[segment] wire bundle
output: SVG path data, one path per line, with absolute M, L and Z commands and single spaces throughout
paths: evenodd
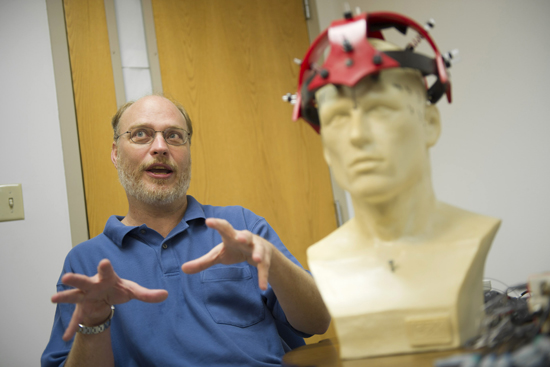
M 473 352 L 453 356 L 445 359 L 438 360 L 433 364 L 438 367 L 550 367 L 550 336 L 544 326 L 549 322 L 550 302 L 539 310 L 531 312 L 529 308 L 528 301 L 530 294 L 526 284 L 521 284 L 513 287 L 509 287 L 503 292 L 492 289 L 485 292 L 485 311 L 486 315 L 481 324 L 479 335 L 467 342 L 465 347 Z M 508 296 L 511 291 L 516 291 L 519 297 Z

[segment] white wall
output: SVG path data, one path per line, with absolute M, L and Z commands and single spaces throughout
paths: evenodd
M 25 219 L 21 221 L 0 222 L 0 326 L 0 366 L 37 366 L 50 334 L 55 308 L 50 302 L 66 254 L 71 247 L 67 198 L 50 42 L 45 0 L 0 0 L 0 11 L 0 184 L 22 183 Z
M 431 33 L 441 52 L 456 48 L 460 50 L 461 61 L 451 68 L 453 101 L 450 105 L 443 99 L 438 104 L 444 125 L 441 139 L 431 153 L 434 183 L 438 199 L 473 211 L 503 219 L 487 261 L 485 275 L 511 285 L 526 281 L 531 274 L 550 270 L 550 224 L 550 193 L 550 101 L 547 95 L 550 82 L 548 36 L 550 32 L 550 2 L 543 0 L 518 1 L 514 0 L 414 0 L 317 0 L 321 30 L 325 29 L 332 20 L 342 18 L 345 1 L 353 8 L 359 6 L 363 12 L 378 11 L 394 11 L 410 17 L 422 24 L 430 18 L 434 18 L 437 24 Z M 503 289 L 503 285 L 493 282 L 493 286 Z
M 549 270 L 550 246 L 545 245 L 550 233 L 546 220 L 550 215 L 550 198 L 545 189 L 550 187 L 550 166 L 547 161 L 550 156 L 550 107 L 545 94 L 550 78 L 545 62 L 550 58 L 546 37 L 550 32 L 550 25 L 545 19 L 550 12 L 550 1 L 476 0 L 451 1 L 433 0 L 397 1 L 348 1 L 354 7 L 358 5 L 364 10 L 388 10 L 400 12 L 422 22 L 432 16 L 438 23 L 432 33 L 441 49 L 460 48 L 462 60 L 452 71 L 454 103 L 449 105 L 444 101 L 439 103 L 444 124 L 443 134 L 432 154 L 436 192 L 441 200 L 481 213 L 502 218 L 503 224 L 491 251 L 486 268 L 486 275 L 508 283 L 523 282 L 529 274 Z M 0 293 L 2 297 L 0 308 L 0 366 L 36 366 L 49 337 L 55 307 L 49 302 L 65 256 L 71 247 L 67 198 L 46 7 L 44 0 L 0 0 L 0 153 L 0 184 L 22 183 L 26 220 L 0 223 Z M 343 1 L 317 0 L 322 29 L 341 15 Z

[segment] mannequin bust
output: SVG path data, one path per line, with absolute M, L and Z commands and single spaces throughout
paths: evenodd
M 456 348 L 475 335 L 484 314 L 482 280 L 486 256 L 500 224 L 499 220 L 454 207 L 436 200 L 432 186 L 429 150 L 438 140 L 441 128 L 439 112 L 434 104 L 427 103 L 425 82 L 417 70 L 391 67 L 373 76 L 366 76 L 352 87 L 328 84 L 315 93 L 321 126 L 320 131 L 325 157 L 337 183 L 351 195 L 355 216 L 328 236 L 309 248 L 307 253 L 309 266 L 332 317 L 339 341 L 341 358 L 349 359 L 392 354 L 428 351 Z M 382 40 L 369 40 L 377 50 L 388 50 L 394 47 Z

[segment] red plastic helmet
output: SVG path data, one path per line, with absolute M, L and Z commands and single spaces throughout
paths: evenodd
M 305 120 L 319 133 L 320 125 L 315 96 L 315 92 L 320 88 L 328 84 L 344 85 L 352 87 L 364 77 L 376 74 L 385 69 L 399 67 L 419 70 L 423 76 L 434 75 L 437 79 L 431 86 L 427 86 L 427 100 L 433 104 L 437 102 L 443 94 L 447 95 L 448 102 L 451 103 L 451 87 L 446 68 L 450 63 L 444 59 L 437 47 L 424 27 L 412 20 L 399 14 L 388 12 L 374 12 L 361 14 L 354 17 L 350 13 L 346 13 L 346 18 L 335 22 L 314 40 L 307 52 L 301 66 L 293 116 L 294 121 L 301 117 Z M 393 27 L 405 35 L 408 28 L 413 28 L 421 38 L 428 41 L 435 54 L 434 59 L 416 52 L 412 46 L 399 51 L 380 51 L 375 49 L 367 38 L 376 38 L 384 40 L 381 30 Z M 330 45 L 330 51 L 327 58 L 321 66 L 316 64 Z

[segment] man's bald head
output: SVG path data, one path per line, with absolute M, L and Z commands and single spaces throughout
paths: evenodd
M 121 106 L 113 117 L 111 123 L 113 128 L 114 134 L 114 139 L 116 140 L 120 133 L 118 129 L 121 119 L 125 111 L 137 102 L 145 98 L 162 98 L 168 101 L 174 105 L 180 112 L 184 118 L 186 122 L 187 130 L 189 133 L 189 142 L 191 145 L 191 139 L 193 132 L 192 122 L 187 112 L 183 106 L 176 101 L 172 99 L 163 96 L 157 95 L 153 95 L 144 97 L 136 101 L 130 101 Z

